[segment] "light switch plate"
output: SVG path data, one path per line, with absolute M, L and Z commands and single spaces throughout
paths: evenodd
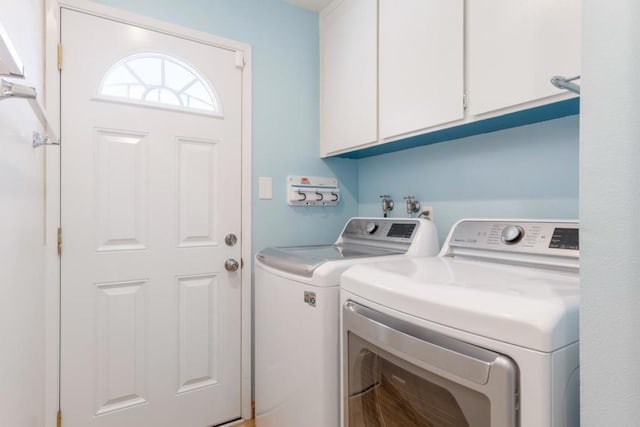
M 273 199 L 273 194 L 272 177 L 259 177 L 258 190 L 259 188 L 259 199 L 268 200 Z

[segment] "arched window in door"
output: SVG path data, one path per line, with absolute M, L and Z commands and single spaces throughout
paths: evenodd
M 105 74 L 100 85 L 99 92 L 101 98 L 123 101 L 127 103 L 149 105 L 164 108 L 222 116 L 222 108 L 214 89 L 204 76 L 199 73 L 195 68 L 176 58 L 164 54 L 153 52 L 146 52 L 126 57 L 113 65 Z

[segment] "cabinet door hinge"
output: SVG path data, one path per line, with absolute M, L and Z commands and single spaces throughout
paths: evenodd
M 63 65 L 63 47 L 62 43 L 58 43 L 57 52 L 57 64 L 58 70 L 60 70 L 61 72 Z
M 468 97 L 466 93 L 464 94 L 463 95 L 463 109 L 467 109 L 468 103 Z
M 60 410 L 57 413 L 57 427 L 62 427 L 62 414 Z
M 58 227 L 57 232 L 57 251 L 59 256 L 61 256 L 62 252 L 62 228 L 60 227 Z

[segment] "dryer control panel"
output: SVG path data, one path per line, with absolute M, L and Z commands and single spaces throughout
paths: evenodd
M 459 222 L 451 232 L 446 244 L 450 248 L 463 248 L 483 250 L 496 250 L 504 252 L 523 253 L 552 256 L 579 257 L 579 227 L 577 222 L 534 221 L 520 220 L 464 220 Z

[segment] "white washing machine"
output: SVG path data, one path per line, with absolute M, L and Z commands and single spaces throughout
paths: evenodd
M 334 245 L 268 248 L 258 253 L 256 257 L 255 282 L 255 382 L 256 426 L 261 427 L 337 427 L 340 421 L 339 408 L 340 395 L 339 378 L 339 320 L 340 316 L 339 275 L 353 264 L 402 258 L 436 256 L 439 246 L 436 228 L 430 221 L 420 219 L 354 218 L 348 221 Z
M 579 427 L 579 246 L 577 222 L 516 220 L 464 220 L 454 225 L 438 257 L 406 259 L 352 267 L 341 278 L 342 330 L 342 422 L 347 427 L 381 426 L 558 427 Z

